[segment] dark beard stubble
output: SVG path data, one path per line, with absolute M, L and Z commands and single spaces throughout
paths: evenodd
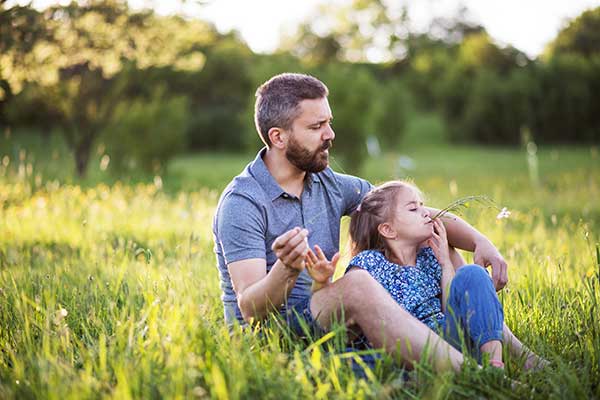
M 328 165 L 328 154 L 324 151 L 332 147 L 332 140 L 327 141 L 319 148 L 313 152 L 301 146 L 297 141 L 292 138 L 290 138 L 289 144 L 286 150 L 286 157 L 294 166 L 303 171 L 311 173 L 315 173 L 323 171 Z

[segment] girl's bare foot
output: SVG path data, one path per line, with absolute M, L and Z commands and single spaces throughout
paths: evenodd
M 529 352 L 526 357 L 525 364 L 524 362 L 523 369 L 526 371 L 539 371 L 549 366 L 551 362 L 539 356 L 532 352 Z

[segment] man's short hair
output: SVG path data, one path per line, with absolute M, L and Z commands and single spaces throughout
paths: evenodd
M 271 142 L 268 135 L 269 130 L 274 127 L 278 127 L 284 129 L 290 129 L 295 118 L 297 118 L 299 113 L 299 105 L 302 100 L 325 98 L 328 94 L 328 88 L 319 80 L 314 77 L 308 75 L 295 73 L 285 73 L 274 76 L 259 87 L 256 92 L 255 115 L 254 114 L 256 128 L 263 142 L 270 148 Z

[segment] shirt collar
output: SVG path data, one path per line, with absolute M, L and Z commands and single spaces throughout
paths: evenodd
M 250 166 L 250 172 L 272 200 L 274 200 L 286 193 L 276 181 L 264 163 L 263 157 L 267 149 L 264 146 L 258 153 L 256 157 Z M 305 180 L 305 189 L 312 190 L 312 182 L 321 182 L 317 173 L 307 173 Z

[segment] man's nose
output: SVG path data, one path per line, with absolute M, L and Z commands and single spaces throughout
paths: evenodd
M 335 133 L 332 128 L 331 125 L 328 124 L 324 134 L 323 140 L 334 140 L 335 136 Z

